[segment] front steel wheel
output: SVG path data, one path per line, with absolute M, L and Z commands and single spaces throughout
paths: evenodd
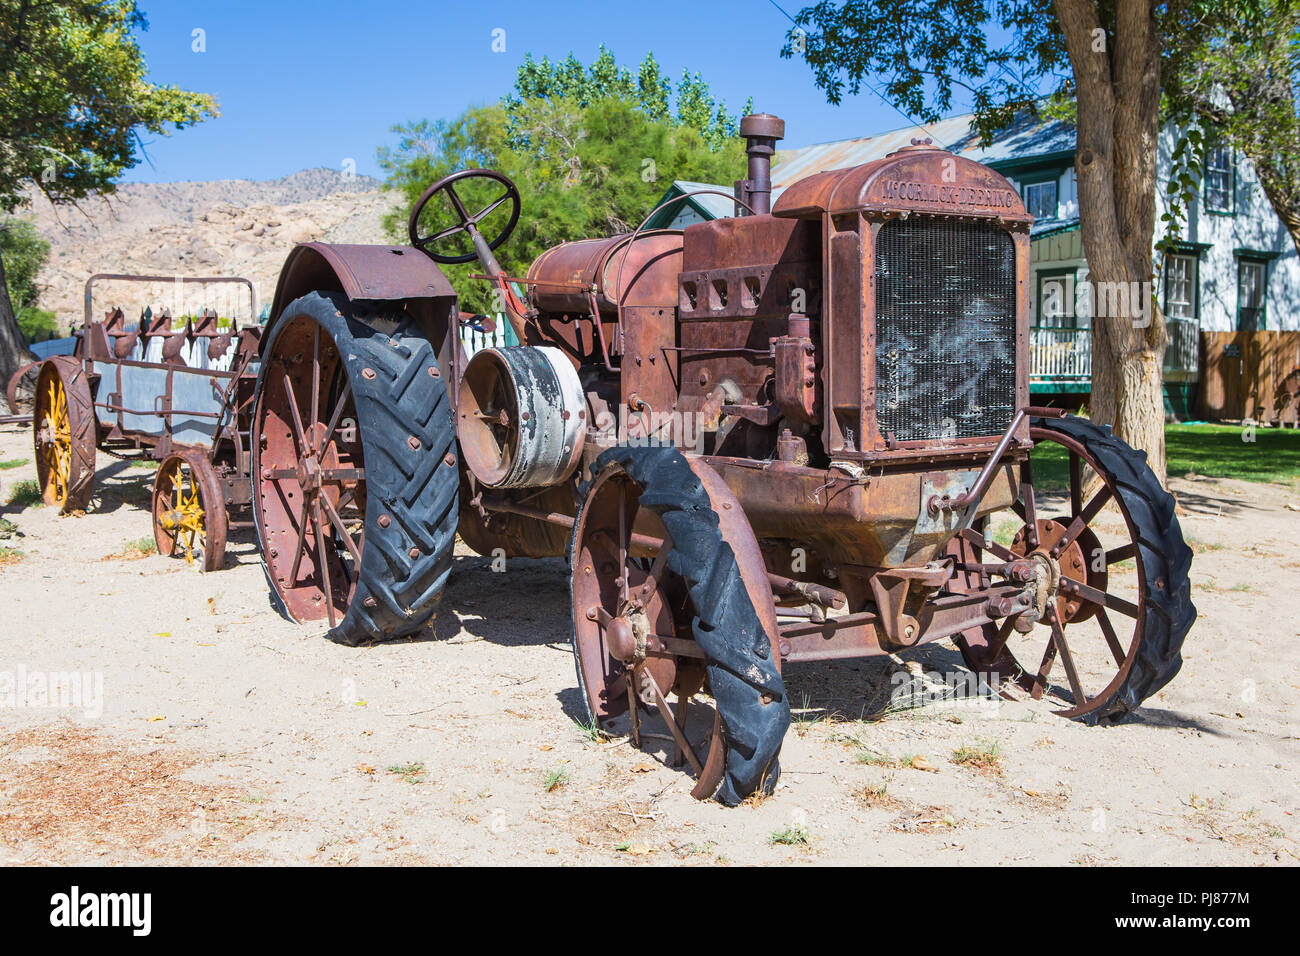
M 970 667 L 1016 684 L 1036 699 L 1047 696 L 1059 702 L 1058 714 L 1092 724 L 1118 721 L 1167 684 L 1181 668 L 1181 646 L 1196 617 L 1188 577 L 1192 555 L 1182 536 L 1172 496 L 1160 486 L 1144 455 L 1116 438 L 1107 427 L 1071 415 L 1060 419 L 1033 418 L 1030 426 L 1035 449 L 1020 467 L 1021 495 L 1015 506 L 1018 525 L 1008 543 L 998 543 L 971 529 L 962 533 L 963 553 L 978 563 L 986 552 L 999 562 L 1030 558 L 1041 570 L 1043 596 L 1037 623 L 1018 634 L 1014 617 L 966 633 L 958 642 Z M 1064 457 L 1068 469 L 1069 501 L 1059 512 L 1044 509 L 1034 476 Z

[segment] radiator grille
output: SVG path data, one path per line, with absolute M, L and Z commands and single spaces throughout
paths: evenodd
M 888 222 L 879 230 L 876 248 L 876 350 L 878 427 L 882 435 L 892 432 L 899 441 L 989 436 L 1004 433 L 1014 413 L 1015 391 L 1016 278 L 1014 245 L 1007 232 L 987 224 L 920 219 Z

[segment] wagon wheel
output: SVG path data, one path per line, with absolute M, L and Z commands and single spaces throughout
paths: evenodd
M 159 554 L 166 556 L 183 556 L 188 564 L 206 572 L 220 569 L 224 561 L 228 522 L 223 492 L 211 463 L 201 450 L 184 449 L 165 458 L 155 476 L 152 504 L 154 538 Z
M 46 503 L 59 506 L 62 513 L 84 510 L 88 505 L 93 487 L 96 440 L 96 428 L 90 389 L 86 374 L 80 362 L 68 357 L 60 356 L 46 360 L 41 367 L 37 383 L 33 421 L 34 446 L 38 480 Z
M 574 653 L 582 698 L 592 724 L 606 726 L 626 713 L 635 745 L 663 737 L 645 730 L 645 715 L 658 714 L 669 730 L 674 765 L 685 759 L 698 778 L 692 796 L 735 803 L 756 790 L 772 791 L 779 773 L 777 754 L 790 715 L 779 671 L 775 612 L 760 551 L 734 496 L 712 469 L 669 448 L 616 448 L 597 460 L 599 471 L 580 510 L 570 548 Z M 707 686 L 717 704 L 710 735 L 689 723 L 692 696 Z
M 5 397 L 11 414 L 20 415 L 33 408 L 39 374 L 43 362 L 32 362 L 20 367 L 10 378 L 6 387 Z
M 445 386 L 431 346 L 403 313 L 382 314 L 333 294 L 311 293 L 287 306 L 263 346 L 252 423 L 253 512 L 267 578 L 287 615 L 300 622 L 329 619 L 331 639 L 347 644 L 416 632 L 429 621 L 450 569 L 457 516 L 457 460 Z
M 977 560 L 986 549 L 999 562 L 1028 556 L 1038 564 L 1043 596 L 1038 624 L 1019 636 L 1013 618 L 966 634 L 960 644 L 970 666 L 979 671 L 993 671 L 1040 699 L 1047 692 L 1063 704 L 1056 713 L 1091 724 L 1117 721 L 1169 682 L 1181 666 L 1181 645 L 1196 616 L 1187 579 L 1192 555 L 1182 536 L 1171 495 L 1160 486 L 1142 454 L 1111 435 L 1110 429 L 1073 416 L 1060 419 L 1032 419 L 1030 432 L 1036 449 L 1021 467 L 1021 495 L 1015 506 L 1020 525 L 1008 547 L 986 540 L 977 532 L 964 531 L 965 543 Z M 1036 500 L 1035 473 L 1063 451 L 1068 465 L 1070 494 L 1065 513 L 1045 515 Z M 1088 472 L 1096 474 L 1096 491 L 1089 491 Z

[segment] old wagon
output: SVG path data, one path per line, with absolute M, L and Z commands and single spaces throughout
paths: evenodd
M 33 430 L 38 479 L 45 501 L 66 513 L 87 509 L 93 494 L 97 452 L 116 458 L 158 461 L 151 502 L 155 542 L 161 554 L 181 556 L 204 571 L 221 567 L 230 520 L 228 509 L 245 509 L 249 502 L 248 411 L 256 378 L 260 328 L 256 323 L 256 292 L 251 281 L 241 277 L 179 277 L 99 273 L 85 284 L 85 322 L 75 334 L 71 354 L 50 356 L 31 370 Z M 146 307 L 133 322 L 116 306 L 94 319 L 94 288 L 105 281 L 193 286 L 236 285 L 247 290 L 249 321 L 243 328 L 210 308 L 183 319 Z

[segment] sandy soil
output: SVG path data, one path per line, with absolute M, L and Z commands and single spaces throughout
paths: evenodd
M 889 687 L 899 665 L 889 659 L 789 667 L 787 677 L 798 720 L 786 739 L 781 786 L 770 799 L 732 810 L 690 799 L 691 778 L 621 740 L 593 741 L 579 728 L 563 561 L 512 561 L 504 574 L 463 550 L 432 634 L 360 650 L 337 646 L 273 611 L 251 535 L 234 535 L 224 571 L 204 576 L 171 559 L 132 556 L 129 544 L 151 534 L 146 502 L 153 472 L 101 457 L 94 508 L 84 517 L 59 518 L 49 507 L 0 508 L 19 533 L 0 544 L 24 555 L 0 560 L 0 676 L 89 672 L 91 693 L 74 708 L 16 699 L 0 707 L 0 863 L 168 863 L 802 863 L 1295 864 L 1300 858 L 1300 633 L 1294 593 L 1300 561 L 1300 495 L 1293 487 L 1175 478 L 1185 532 L 1196 548 L 1193 591 L 1201 615 L 1185 646 L 1183 673 L 1132 720 L 1116 728 L 1090 729 L 1054 716 L 1047 702 L 909 710 L 875 721 L 854 720 Z M 28 431 L 0 426 L 0 462 L 32 457 Z M 945 643 L 913 656 L 926 671 L 954 672 L 961 658 Z M 34 472 L 30 463 L 0 472 L 0 501 Z M 962 746 L 985 756 L 969 763 L 955 759 Z

